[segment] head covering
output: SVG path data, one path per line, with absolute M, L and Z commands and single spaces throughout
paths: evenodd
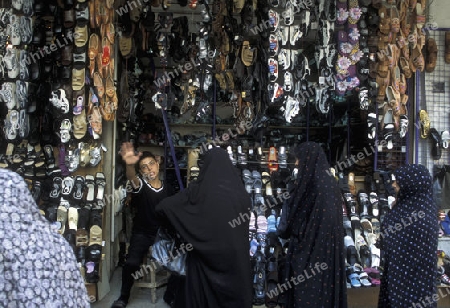
M 0 169 L 0 307 L 58 307 L 62 308 L 71 307 L 77 308 L 90 307 L 89 301 L 85 286 L 75 259 L 73 251 L 68 242 L 52 228 L 50 223 L 40 214 L 25 182 L 18 174 L 4 169 Z
M 297 178 L 290 193 L 290 198 L 283 207 L 283 211 L 288 211 L 287 218 L 287 227 L 286 234 L 290 235 L 290 242 L 287 260 L 288 264 L 286 276 L 287 280 L 300 275 L 308 277 L 306 281 L 293 286 L 289 290 L 286 307 L 347 307 L 344 256 L 342 208 L 342 197 L 336 181 L 329 169 L 329 165 L 324 152 L 319 144 L 312 142 L 305 142 L 295 149 L 295 156 L 298 161 L 298 173 Z M 327 269 L 318 271 L 317 266 Z
M 186 303 L 186 308 L 203 307 L 251 307 L 252 303 L 250 272 L 250 265 L 248 236 L 249 220 L 244 218 L 249 217 L 249 212 L 251 205 L 251 200 L 236 169 L 232 164 L 226 151 L 220 148 L 213 148 L 205 154 L 202 167 L 197 180 L 190 183 L 187 189 L 171 197 L 166 198 L 157 206 L 157 210 L 162 211 L 176 230 L 185 241 L 193 245 L 193 250 L 188 253 L 187 261 L 186 290 L 187 294 Z
M 379 307 L 410 307 L 414 304 L 421 304 L 427 296 L 431 298 L 436 292 L 435 281 L 436 275 L 438 227 L 437 215 L 438 211 L 437 205 L 433 200 L 432 179 L 426 167 L 422 165 L 406 165 L 397 169 L 394 173 L 397 184 L 400 188 L 396 203 L 391 211 L 387 214 L 382 222 L 382 226 L 380 238 L 384 255 L 384 271 L 381 281 Z M 426 307 L 437 307 L 436 302 Z

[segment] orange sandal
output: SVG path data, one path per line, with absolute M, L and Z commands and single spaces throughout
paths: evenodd
M 102 42 L 102 63 L 103 77 L 106 77 L 107 73 L 105 70 L 108 66 L 110 62 L 111 48 L 110 44 L 107 38 L 105 37 L 103 37 Z

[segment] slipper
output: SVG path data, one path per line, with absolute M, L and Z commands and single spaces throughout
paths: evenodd
M 89 246 L 96 245 L 102 245 L 102 229 L 101 227 L 97 225 L 93 225 L 92 227 L 91 225 L 89 236 Z
M 126 59 L 130 58 L 133 55 L 134 51 L 134 41 L 133 37 L 130 37 L 123 35 L 119 37 L 119 50 L 123 58 Z
M 60 205 L 57 210 L 57 218 L 56 220 L 58 224 L 59 230 L 58 228 L 58 233 L 60 234 L 64 234 L 65 230 L 66 223 L 68 216 L 67 209 L 65 206 L 61 205 Z
M 60 196 L 62 188 L 62 178 L 60 177 L 54 177 L 53 180 L 53 188 L 50 192 L 50 198 L 54 199 L 58 199 Z
M 77 229 L 76 234 L 76 246 L 79 247 L 83 247 L 88 246 L 89 242 L 89 235 L 87 230 L 83 229 L 79 228 L 81 229 Z
M 427 49 L 426 47 L 427 53 L 425 68 L 425 71 L 429 73 L 433 72 L 435 69 L 437 62 L 437 58 L 438 50 L 436 42 L 437 41 L 433 38 L 428 38 L 426 43 Z
M 253 178 L 251 173 L 248 169 L 244 169 L 242 172 L 242 178 L 244 182 L 245 187 L 248 193 L 250 194 L 252 193 L 253 185 Z
M 73 107 L 73 114 L 76 115 L 80 115 L 82 110 L 84 109 L 85 103 L 85 99 L 84 88 L 79 91 L 76 91 L 73 96 L 75 105 Z
M 432 151 L 431 151 L 433 159 L 435 160 L 439 160 L 441 158 L 442 154 L 441 148 L 442 142 L 441 136 L 435 128 L 431 128 L 429 132 L 429 136 L 432 141 Z
M 64 196 L 69 196 L 71 193 L 74 186 L 74 179 L 70 176 L 66 176 L 62 181 L 62 189 L 61 194 Z
M 72 191 L 72 198 L 76 200 L 80 200 L 82 199 L 84 194 L 84 190 L 85 184 L 84 177 L 80 175 L 77 175 L 74 181 L 74 187 Z
M 368 287 L 372 286 L 372 284 L 369 280 L 369 277 L 367 273 L 365 272 L 363 272 L 359 274 L 359 280 L 362 286 L 364 287 Z
M 241 59 L 244 65 L 247 66 L 251 66 L 254 62 L 256 59 L 256 54 L 257 50 L 255 47 L 251 47 L 249 41 L 245 41 L 242 43 L 241 52 Z
M 97 172 L 95 176 L 95 184 L 97 188 L 97 192 L 96 199 L 99 200 L 103 200 L 104 195 L 104 191 L 106 183 L 106 179 L 104 174 L 102 173 L 104 172 Z
M 380 286 L 381 284 L 380 273 L 378 269 L 369 267 L 371 268 L 365 268 L 364 270 L 368 275 L 370 277 L 370 281 L 373 287 L 374 286 Z
M 367 121 L 368 123 L 368 139 L 371 140 L 376 140 L 378 121 L 375 113 L 370 113 L 369 112 Z
M 85 197 L 86 202 L 92 202 L 94 201 L 95 193 L 95 181 L 94 176 L 88 174 L 88 175 L 85 176 L 85 184 L 87 188 L 86 199 Z
M 450 132 L 447 130 L 441 132 L 442 146 L 445 150 L 446 149 L 449 147 L 450 137 Z
M 426 21 L 426 17 L 421 3 L 417 3 L 416 6 L 416 26 L 418 30 L 422 29 Z
M 85 68 L 81 69 L 72 69 L 72 87 L 74 91 L 78 91 L 82 89 L 84 87 L 85 83 Z
M 88 40 L 88 29 L 87 25 L 81 26 L 77 25 L 74 30 L 74 34 L 73 35 L 75 40 L 74 42 L 76 47 L 83 47 L 87 44 Z
M 80 140 L 81 139 L 85 136 L 87 131 L 87 127 L 86 114 L 84 109 L 82 109 L 80 114 L 73 117 L 73 134 L 75 138 L 76 139 Z
M 359 280 L 359 274 L 356 273 L 351 270 L 347 270 L 347 279 L 350 283 L 352 288 L 357 288 L 361 287 L 361 282 Z
M 68 212 L 68 223 L 69 229 L 73 230 L 77 230 L 78 229 L 77 224 L 78 226 L 78 209 L 74 207 L 69 207 Z

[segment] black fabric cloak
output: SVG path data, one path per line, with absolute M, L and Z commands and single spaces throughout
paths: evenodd
M 238 308 L 247 308 L 252 307 L 252 290 L 248 235 L 249 221 L 245 221 L 232 227 L 230 222 L 248 213 L 251 206 L 251 201 L 236 168 L 232 164 L 226 152 L 220 148 L 213 148 L 207 152 L 197 180 L 189 184 L 188 188 L 181 192 L 160 202 L 156 209 L 164 213 L 172 225 L 185 241 L 193 246 L 193 250 L 188 252 L 187 258 L 186 291 L 185 308 L 191 308 Z
M 281 237 L 290 238 L 285 277 L 287 281 L 283 284 L 287 290 L 286 307 L 316 307 L 343 308 L 347 307 L 345 266 L 343 236 L 342 197 L 335 178 L 331 175 L 325 153 L 319 144 L 312 142 L 305 142 L 295 149 L 295 155 L 298 160 L 298 174 L 295 182 L 290 192 L 290 197 L 283 206 L 283 219 L 286 226 L 286 230 L 278 230 Z
M 396 203 L 391 211 L 387 214 L 382 222 L 380 240 L 381 248 L 384 252 L 384 270 L 381 280 L 378 308 L 397 308 L 417 306 L 437 307 L 437 302 L 426 300 L 437 294 L 435 285 L 437 262 L 438 226 L 437 215 L 438 209 L 436 204 L 433 200 L 432 179 L 428 170 L 422 165 L 406 165 L 397 169 L 394 173 L 397 184 L 400 188 Z

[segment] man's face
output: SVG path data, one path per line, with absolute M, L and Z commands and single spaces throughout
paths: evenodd
M 154 158 L 150 157 L 146 157 L 139 162 L 139 165 L 140 171 L 144 178 L 151 181 L 157 178 L 159 174 L 159 164 Z

